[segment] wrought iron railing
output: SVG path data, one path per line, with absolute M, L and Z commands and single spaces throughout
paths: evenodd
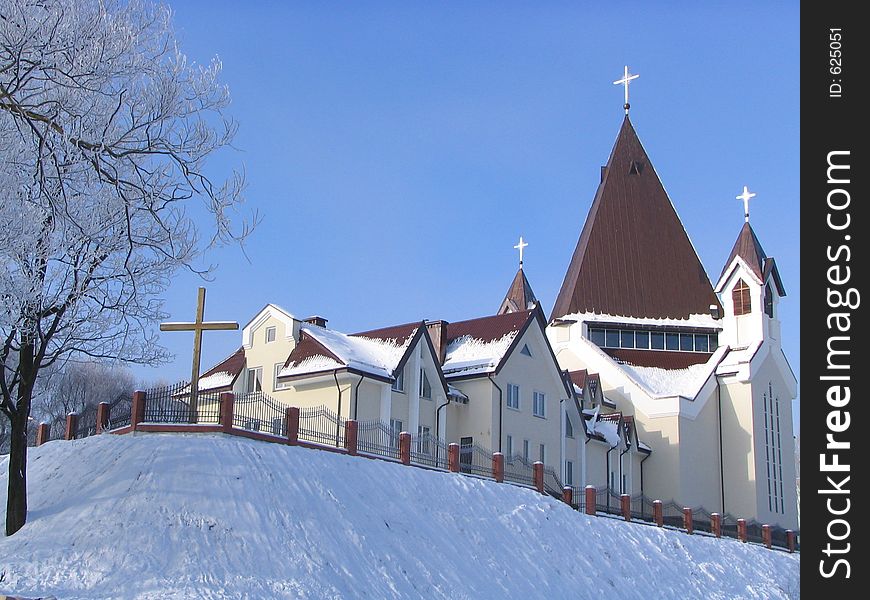
M 437 468 L 448 469 L 448 444 L 428 433 L 421 436 L 412 436 L 411 440 L 410 457 L 411 462 L 417 464 Z
M 460 472 L 486 477 L 492 477 L 492 451 L 476 444 L 469 446 L 464 446 L 460 447 L 459 462 L 459 468 Z
M 362 453 L 374 455 L 396 460 L 399 460 L 398 433 L 391 430 L 389 426 L 382 422 L 377 420 L 367 420 L 358 422 L 357 439 L 357 450 Z
M 534 486 L 534 473 L 533 464 L 519 455 L 513 455 L 509 457 L 505 457 L 504 474 L 505 481 L 528 486 Z
M 310 408 L 304 408 L 300 410 L 298 439 L 325 445 L 340 447 L 344 447 L 344 435 L 346 419 L 324 406 Z
M 235 395 L 234 399 L 232 424 L 234 428 L 249 430 L 282 437 L 286 436 L 285 412 L 287 407 L 261 391 Z

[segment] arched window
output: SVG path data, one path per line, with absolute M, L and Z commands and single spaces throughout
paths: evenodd
M 768 317 L 773 318 L 774 316 L 774 304 L 773 295 L 770 284 L 765 286 L 764 303 L 764 312 Z
M 732 292 L 732 298 L 734 309 L 734 315 L 737 316 L 751 313 L 751 308 L 750 287 L 741 279 L 739 279 Z

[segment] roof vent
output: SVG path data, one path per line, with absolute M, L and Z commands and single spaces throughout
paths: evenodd
M 641 174 L 644 166 L 642 161 L 635 160 L 631 162 L 629 174 Z

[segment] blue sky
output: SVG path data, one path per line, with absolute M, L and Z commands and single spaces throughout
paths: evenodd
M 279 304 L 300 318 L 319 313 L 336 329 L 348 332 L 423 319 L 459 320 L 494 313 L 517 268 L 516 241 L 521 234 L 528 242 L 524 270 L 549 314 L 624 114 L 622 88 L 612 84 L 627 65 L 641 77 L 631 85 L 632 121 L 712 280 L 717 278 L 743 223 L 742 203 L 734 198 L 746 184 L 759 195 L 751 204 L 751 221 L 767 253 L 776 257 L 789 295 L 780 303 L 785 351 L 796 374 L 800 373 L 799 172 L 799 9 L 798 2 L 733 2 L 720 6 L 697 3 L 457 2 L 202 2 L 189 0 L 172 2 L 182 51 L 198 63 L 219 55 L 233 100 L 230 112 L 240 123 L 234 149 L 221 152 L 209 166 L 215 176 L 235 165 L 246 170 L 248 208 L 258 210 L 263 220 L 246 245 L 247 259 L 238 248 L 217 249 L 205 258 L 219 267 L 208 284 L 206 319 L 247 321 L 268 302 Z M 177 357 L 164 367 L 134 369 L 144 380 L 189 378 L 192 334 L 164 333 L 160 339 Z M 198 278 L 181 272 L 165 296 L 170 321 L 193 319 Z M 240 333 L 208 332 L 204 336 L 204 369 L 239 347 Z

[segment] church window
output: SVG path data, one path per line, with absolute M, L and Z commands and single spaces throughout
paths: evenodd
M 253 392 L 262 392 L 262 367 L 247 369 L 246 376 L 246 391 L 250 393 Z
M 605 330 L 605 347 L 619 348 L 620 340 L 619 330 L 607 329 L 609 330 Z
M 678 351 L 680 348 L 679 337 L 679 333 L 666 333 L 666 350 Z
M 532 358 L 532 354 L 527 344 L 524 344 L 524 345 L 521 350 L 521 354 L 525 355 Z
M 663 350 L 665 346 L 665 337 L 663 332 L 650 332 L 650 348 L 655 349 Z
M 520 406 L 520 389 L 518 385 L 513 384 L 509 383 L 507 387 L 507 407 L 514 409 L 519 410 Z
M 785 513 L 784 503 L 782 461 L 779 397 L 773 394 L 772 385 L 769 384 L 767 390 L 762 394 L 765 450 L 765 460 L 767 479 L 768 501 L 769 511 L 776 513 Z
M 545 409 L 546 397 L 544 393 L 535 391 L 533 394 L 533 415 L 540 417 L 545 417 Z
M 565 469 L 565 484 L 569 486 L 573 486 L 573 462 L 569 460 L 566 460 Z
M 276 326 L 270 326 L 265 329 L 265 339 L 266 343 L 274 342 L 276 339 Z
M 574 438 L 574 430 L 573 425 L 568 415 L 565 413 L 565 434 L 567 438 Z
M 694 336 L 691 334 L 680 334 L 680 351 L 694 351 Z
M 620 332 L 620 344 L 622 348 L 635 348 L 635 335 L 634 331 L 628 330 L 624 330 Z
M 646 331 L 636 331 L 635 334 L 635 347 L 639 349 L 650 349 L 650 332 Z
M 404 367 L 396 374 L 395 379 L 392 385 L 392 390 L 402 392 L 404 391 Z
M 600 347 L 605 347 L 605 331 L 602 329 L 589 329 L 589 337 L 592 342 L 596 345 Z
M 709 336 L 706 334 L 694 334 L 694 343 L 695 351 L 702 352 L 707 352 L 709 348 Z
M 732 292 L 732 298 L 734 309 L 734 315 L 738 316 L 751 313 L 751 306 L 750 287 L 741 279 L 739 279 Z
M 290 386 L 285 383 L 279 382 L 279 376 L 280 372 L 283 368 L 284 362 L 274 363 L 273 372 L 273 391 L 281 390 Z
M 708 336 L 709 344 L 709 351 L 714 353 L 718 346 L 718 334 L 711 334 Z
M 764 305 L 764 312 L 768 317 L 773 318 L 774 316 L 774 303 L 772 290 L 769 284 L 765 286 Z
M 425 399 L 431 399 L 431 385 L 425 371 L 421 368 L 420 375 L 420 396 Z

